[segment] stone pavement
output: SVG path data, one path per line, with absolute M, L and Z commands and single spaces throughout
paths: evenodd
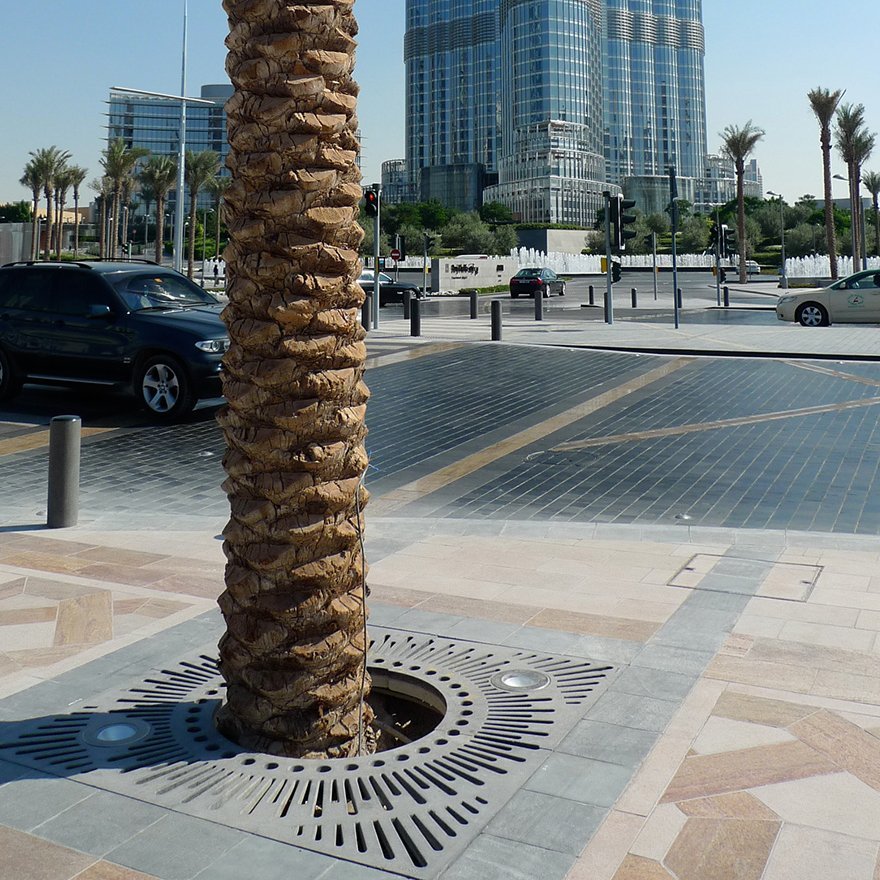
M 497 469 L 500 455 L 527 449 L 538 435 L 584 442 L 579 421 L 634 392 L 631 383 L 661 381 L 677 360 L 661 357 L 637 373 L 609 366 L 580 408 L 530 409 L 473 435 L 462 420 L 440 456 L 424 464 L 414 480 L 412 462 L 388 440 L 387 473 L 374 475 L 367 536 L 373 625 L 404 633 L 428 633 L 474 647 L 484 643 L 608 662 L 620 672 L 529 778 L 441 875 L 446 880 L 666 880 L 878 880 L 880 874 L 880 542 L 876 535 L 713 527 L 686 522 L 666 525 L 439 515 L 431 499 L 461 480 Z M 77 528 L 44 531 L 23 482 L 0 508 L 0 858 L 0 880 L 141 880 L 335 878 L 374 880 L 397 875 L 344 861 L 103 789 L 100 780 L 34 772 L 4 748 L 3 725 L 76 710 L 106 688 L 127 686 L 166 667 L 188 650 L 213 645 L 222 628 L 214 604 L 222 587 L 223 561 L 219 538 L 226 518 L 206 501 L 204 509 L 120 507 L 103 516 L 92 495 Z M 870 328 L 812 330 L 773 328 L 772 351 L 785 350 L 787 336 L 829 358 L 872 349 Z M 441 345 L 407 339 L 391 318 L 369 342 L 378 386 L 385 366 L 426 364 Z M 27 474 L 44 441 L 40 427 L 7 426 L 0 462 Z M 510 328 L 510 342 L 535 342 L 534 327 Z M 613 336 L 615 349 L 633 328 L 621 324 L 595 331 Z M 549 320 L 539 333 L 582 334 Z M 428 339 L 448 343 L 456 337 L 438 324 Z M 693 332 L 690 351 L 701 351 L 704 337 Z M 714 347 L 727 337 L 712 327 Z

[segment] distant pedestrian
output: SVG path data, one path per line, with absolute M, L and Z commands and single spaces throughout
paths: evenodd
M 219 278 L 219 264 L 216 258 L 213 262 L 213 271 L 215 286 L 217 285 Z

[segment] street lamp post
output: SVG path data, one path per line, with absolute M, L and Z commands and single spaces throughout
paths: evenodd
M 775 197 L 779 199 L 781 224 L 781 276 L 780 287 L 783 289 L 788 289 L 788 282 L 786 270 L 785 228 L 784 207 L 784 202 L 782 194 L 767 190 L 767 194 Z

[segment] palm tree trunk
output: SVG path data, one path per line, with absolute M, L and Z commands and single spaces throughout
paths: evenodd
M 860 251 L 860 226 L 859 219 L 857 215 L 857 202 L 858 172 L 855 163 L 849 161 L 848 168 L 850 207 L 851 233 L 852 247 L 853 252 L 852 257 L 852 272 L 857 271 Z
M 872 205 L 874 216 L 875 242 L 875 256 L 880 257 L 880 211 L 878 211 L 878 197 L 875 195 L 872 200 Z
M 215 259 L 219 259 L 220 249 L 220 230 L 221 226 L 220 217 L 220 212 L 221 208 L 220 201 L 218 198 L 215 210 L 216 215 L 215 234 Z
M 53 222 L 53 213 L 52 206 L 54 193 L 50 190 L 46 190 L 45 194 L 46 198 L 46 235 L 45 258 L 48 261 L 51 257 L 51 249 L 54 229 Z
M 39 254 L 39 231 L 38 233 L 39 225 L 38 215 L 39 201 L 39 194 L 34 192 L 33 201 L 32 238 L 31 255 L 31 260 L 36 261 Z
M 79 202 L 78 192 L 74 191 L 74 209 L 75 213 L 74 224 L 74 258 L 78 258 L 79 240 L 79 212 L 78 208 Z
M 224 391 L 228 404 L 218 416 L 227 440 L 225 489 L 230 498 L 231 518 L 225 530 L 226 589 L 219 601 L 228 628 L 220 643 L 220 665 L 227 682 L 227 699 L 218 716 L 221 730 L 248 748 L 299 757 L 353 755 L 372 714 L 361 698 L 369 690 L 364 627 L 363 490 L 360 482 L 367 464 L 364 416 L 369 392 L 363 382 L 365 356 L 364 333 L 357 316 L 364 295 L 356 283 L 362 230 L 357 226 L 360 175 L 356 165 L 356 86 L 351 77 L 356 28 L 350 0 L 325 0 L 320 5 L 292 6 L 283 0 L 260 3 L 223 0 L 230 22 L 228 69 L 236 91 L 227 104 L 232 184 L 226 194 L 228 305 L 223 313 L 232 343 L 224 361 Z M 287 88 L 292 59 L 308 73 Z
M 121 192 L 116 188 L 114 188 L 113 197 L 112 214 L 110 220 L 110 235 L 109 239 L 110 249 L 108 255 L 109 259 L 115 259 L 118 255 L 118 232 L 120 227 L 119 220 L 119 213 L 121 205 Z
M 837 256 L 836 235 L 832 189 L 831 158 L 831 139 L 830 128 L 825 126 L 821 134 L 821 142 L 823 158 L 824 200 L 824 212 L 826 236 L 826 246 L 829 258 L 831 279 L 836 281 L 839 272 Z

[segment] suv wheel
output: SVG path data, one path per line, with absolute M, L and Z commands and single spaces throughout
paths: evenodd
M 183 417 L 193 410 L 196 400 L 192 391 L 192 384 L 184 367 L 178 360 L 170 356 L 160 355 L 145 360 L 137 371 L 134 386 L 135 393 L 153 418 L 172 421 Z
M 22 383 L 20 379 L 13 370 L 9 357 L 1 347 L 0 349 L 0 400 L 9 399 L 17 395 L 21 388 Z

